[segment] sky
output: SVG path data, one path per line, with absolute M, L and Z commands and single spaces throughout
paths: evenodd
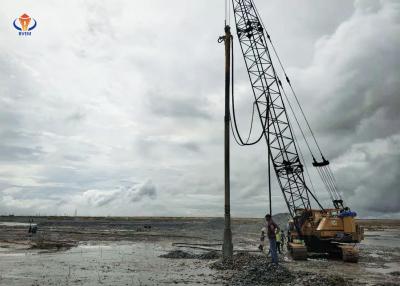
M 224 54 L 224 47 L 216 41 L 224 33 L 224 0 L 72 1 L 24 1 L 2 0 L 0 14 L 0 214 L 49 215 L 134 216 L 223 216 L 224 183 L 223 174 Z M 325 155 L 329 159 L 340 190 L 347 205 L 362 217 L 400 218 L 400 2 L 395 0 L 346 0 L 330 1 L 308 0 L 254 0 Z M 231 146 L 231 211 L 233 216 L 260 217 L 265 215 L 268 205 L 266 145 L 261 141 L 258 145 L 250 147 Z M 235 36 L 235 95 L 240 131 L 248 132 L 252 106 L 252 95 L 242 56 Z M 11 23 L 25 12 L 38 22 L 31 36 L 20 36 Z M 305 155 L 317 197 L 326 207 L 331 205 L 328 195 L 310 162 L 310 155 Z M 274 213 L 287 211 L 281 191 L 273 177 L 272 203 Z M 300 148 L 307 154 L 303 141 L 299 141 Z

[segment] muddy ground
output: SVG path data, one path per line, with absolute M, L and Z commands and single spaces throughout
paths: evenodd
M 361 222 L 366 228 L 366 238 L 360 246 L 360 260 L 358 264 L 345 263 L 319 255 L 310 255 L 307 261 L 292 261 L 284 252 L 280 257 L 280 266 L 276 268 L 269 264 L 269 258 L 257 251 L 259 232 L 262 225 L 262 219 L 233 219 L 234 246 L 237 253 L 232 264 L 222 263 L 219 259 L 223 226 L 223 218 L 110 218 L 58 217 L 32 217 L 38 228 L 38 233 L 28 236 L 29 221 L 30 217 L 0 217 L 0 285 L 178 285 L 267 285 L 358 285 L 400 285 L 400 221 L 386 220 L 366 220 Z M 275 219 L 283 226 L 287 217 L 281 215 Z

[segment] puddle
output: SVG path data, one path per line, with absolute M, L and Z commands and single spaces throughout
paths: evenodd
M 370 267 L 366 267 L 366 270 L 372 272 L 382 274 L 388 274 L 392 272 L 399 271 L 400 271 L 400 261 L 399 263 L 395 262 L 389 262 L 391 263 L 386 263 L 382 266 L 375 268 Z
M 165 246 L 151 242 L 129 242 L 113 243 L 101 242 L 97 244 L 89 243 L 80 245 L 69 250 L 52 253 L 36 253 L 32 255 L 25 255 L 25 252 L 4 255 L 0 254 L 0 262 L 1 276 L 0 285 L 39 285 L 43 286 L 54 285 L 160 285 L 170 284 L 174 285 L 211 284 L 215 283 L 214 275 L 215 271 L 209 269 L 206 261 L 186 261 L 165 259 L 158 256 L 171 250 L 171 244 Z
M 362 244 L 367 245 L 379 246 L 392 247 L 399 247 L 400 234 L 400 230 L 396 229 L 388 229 L 390 230 L 380 231 L 366 231 L 365 234 L 365 238 L 362 242 Z
M 0 222 L 0 226 L 22 226 L 27 227 L 25 226 L 29 227 L 30 225 L 35 226 L 36 224 L 25 223 L 17 222 Z

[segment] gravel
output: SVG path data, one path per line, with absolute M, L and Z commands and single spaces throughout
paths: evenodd
M 266 257 L 261 255 L 254 255 L 244 252 L 240 252 L 235 254 L 232 259 L 219 260 L 210 265 L 212 269 L 221 270 L 234 270 L 232 275 L 229 279 L 229 285 L 237 286 L 240 285 L 281 285 L 293 281 L 294 277 L 287 268 L 281 265 L 277 265 L 270 263 Z
M 288 285 L 295 286 L 299 285 L 304 286 L 316 286 L 314 285 L 323 286 L 348 286 L 352 285 L 346 280 L 342 277 L 338 275 L 334 275 L 332 274 L 327 276 L 308 272 L 297 272 L 294 274 L 297 278 L 291 283 Z
M 231 282 L 231 285 L 237 286 L 242 285 L 280 285 L 288 283 L 292 281 L 295 277 L 289 271 L 286 267 L 268 262 L 264 260 L 257 259 L 250 262 L 249 266 L 240 271 L 233 274 Z
M 171 251 L 166 254 L 159 256 L 163 258 L 178 259 L 203 259 L 207 260 L 218 259 L 220 258 L 220 255 L 218 251 L 211 251 L 200 254 L 189 253 L 181 250 L 175 250 Z
M 217 261 L 211 265 L 212 270 L 213 269 L 220 270 L 240 270 L 249 265 L 250 262 L 257 256 L 249 254 L 250 253 L 244 252 L 237 252 L 239 253 L 234 254 L 232 259 L 222 259 Z M 263 259 L 265 263 L 266 258 L 260 256 L 258 257 L 263 258 Z
M 268 258 L 262 255 L 255 255 L 247 253 L 236 253 L 231 260 L 219 260 L 211 264 L 211 268 L 217 270 L 227 271 L 232 274 L 225 276 L 229 285 L 236 286 L 255 285 L 266 285 L 309 286 L 347 286 L 352 285 L 342 277 L 338 275 L 324 275 L 307 272 L 297 272 L 288 270 L 282 263 L 277 265 L 270 262 Z

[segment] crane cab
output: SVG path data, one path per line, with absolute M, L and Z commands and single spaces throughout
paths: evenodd
M 292 219 L 289 223 L 289 229 L 288 238 L 289 236 L 288 248 L 294 259 L 298 259 L 297 253 L 301 253 L 300 257 L 304 258 L 304 248 L 309 252 L 325 253 L 335 257 L 341 257 L 346 261 L 356 262 L 358 258 L 358 250 L 354 245 L 362 241 L 364 237 L 364 233 L 363 228 L 358 225 L 355 219 L 356 214 L 348 210 L 333 209 L 319 210 L 303 210 L 296 211 L 296 219 L 297 227 Z M 300 228 L 300 234 L 297 232 Z

